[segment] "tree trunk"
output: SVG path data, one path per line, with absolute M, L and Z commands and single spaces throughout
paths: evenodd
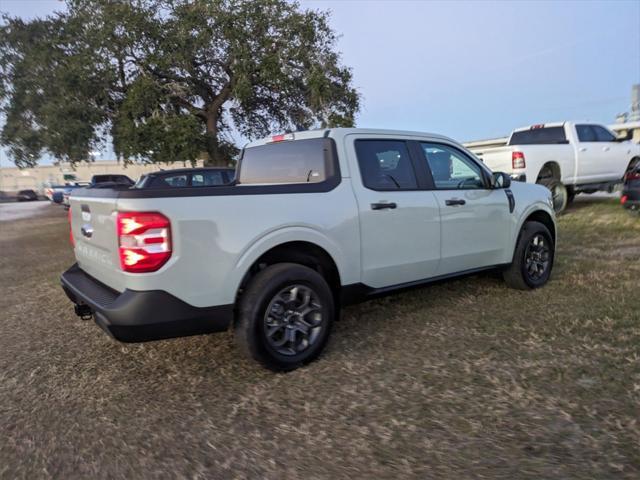
M 208 166 L 228 166 L 230 159 L 226 158 L 219 145 L 218 131 L 218 127 L 217 123 L 218 119 L 218 112 L 212 111 L 207 111 L 206 116 L 207 116 L 206 123 L 206 133 L 205 137 L 207 156 L 205 163 Z

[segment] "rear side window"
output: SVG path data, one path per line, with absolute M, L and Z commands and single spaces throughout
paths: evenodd
M 186 187 L 188 184 L 188 178 L 187 174 L 178 174 L 180 175 L 175 175 L 162 177 L 155 182 L 162 186 L 175 187 Z
M 358 140 L 354 143 L 364 186 L 373 190 L 408 190 L 417 189 L 417 182 L 406 142 L 391 140 Z
M 311 139 L 278 142 L 245 149 L 241 162 L 239 173 L 239 184 L 285 184 L 318 183 L 324 181 L 335 173 L 333 163 L 331 140 L 326 138 L 315 138 Z
M 556 127 L 552 127 L 532 128 L 528 130 L 518 131 L 513 133 L 509 142 L 509 145 L 523 145 L 546 144 L 558 144 L 567 143 L 565 132 L 563 126 Z
M 214 170 L 200 173 L 196 173 L 192 174 L 192 186 L 196 187 L 203 186 L 211 186 L 222 185 L 228 182 L 227 181 L 224 175 L 224 172 Z
M 578 138 L 580 142 L 593 142 L 597 141 L 595 133 L 591 126 L 592 125 L 576 125 L 576 131 Z

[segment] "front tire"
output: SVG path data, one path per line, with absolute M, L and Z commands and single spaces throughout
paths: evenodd
M 548 282 L 553 266 L 555 251 L 555 247 L 553 239 L 547 227 L 540 222 L 530 221 L 525 223 L 519 236 L 511 265 L 503 273 L 503 277 L 507 285 L 512 288 L 522 290 L 528 290 L 541 287 Z
M 280 263 L 268 267 L 261 271 L 252 279 L 243 293 L 239 303 L 238 315 L 234 327 L 234 336 L 239 347 L 245 354 L 273 371 L 290 371 L 310 362 L 318 357 L 326 344 L 330 333 L 335 314 L 333 294 L 325 279 L 318 272 L 302 265 L 290 263 Z

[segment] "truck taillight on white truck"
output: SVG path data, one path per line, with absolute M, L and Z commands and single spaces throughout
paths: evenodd
M 489 148 L 475 147 L 470 148 L 489 168 L 507 172 L 515 180 L 544 185 L 552 192 L 555 212 L 561 212 L 577 193 L 593 193 L 601 190 L 612 191 L 617 185 L 622 184 L 625 173 L 631 171 L 640 161 L 640 146 L 629 141 L 618 141 L 614 134 L 601 125 L 584 123 L 563 122 L 565 123 L 538 124 L 514 130 L 510 136 L 506 146 Z
M 442 136 L 410 132 L 356 129 L 335 129 L 320 131 L 298 132 L 251 143 L 244 150 L 233 185 L 151 188 L 88 188 L 74 192 L 70 198 L 71 233 L 77 262 L 61 276 L 62 286 L 82 318 L 92 317 L 110 335 L 122 341 L 133 342 L 220 331 L 232 327 L 242 351 L 273 370 L 290 370 L 308 362 L 320 355 L 341 306 L 401 289 L 487 269 L 501 269 L 508 286 L 521 289 L 537 288 L 548 282 L 554 262 L 556 229 L 550 192 L 541 186 L 512 182 L 507 174 L 492 172 L 456 142 Z
M 160 213 L 154 212 L 117 212 L 117 226 L 120 264 L 123 271 L 140 273 L 157 271 L 171 258 L 171 229 L 169 219 Z

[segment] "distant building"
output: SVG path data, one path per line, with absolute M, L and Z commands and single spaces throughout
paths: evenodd
M 627 119 L 628 122 L 635 122 L 640 121 L 640 84 L 635 84 L 632 88 L 632 96 L 631 101 L 630 112 Z
M 25 189 L 32 189 L 40 193 L 47 187 L 51 185 L 61 185 L 78 181 L 88 182 L 93 175 L 110 173 L 127 175 L 135 181 L 143 174 L 162 169 L 166 170 L 192 166 L 190 162 L 179 162 L 156 164 L 149 164 L 135 163 L 126 165 L 122 162 L 112 161 L 96 161 L 91 163 L 85 162 L 77 164 L 73 167 L 68 163 L 63 163 L 56 165 L 41 165 L 34 168 L 19 169 L 15 167 L 0 167 L 0 192 L 13 193 Z M 203 162 L 198 160 L 196 166 L 202 166 Z

